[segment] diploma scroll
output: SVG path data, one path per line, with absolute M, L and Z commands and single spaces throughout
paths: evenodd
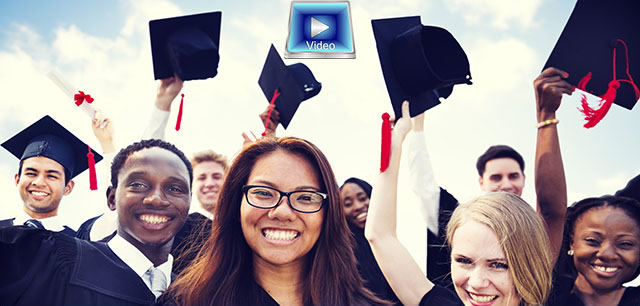
M 53 70 L 47 73 L 47 77 L 52 81 L 62 90 L 64 94 L 72 100 L 75 101 L 79 109 L 89 116 L 89 118 L 93 120 L 95 118 L 96 110 L 91 104 L 92 99 L 87 95 L 90 101 L 84 98 L 84 93 L 75 89 L 67 82 L 64 79 L 60 74 Z M 103 129 L 107 122 L 103 121 L 100 127 Z M 77 97 L 81 97 L 78 100 Z

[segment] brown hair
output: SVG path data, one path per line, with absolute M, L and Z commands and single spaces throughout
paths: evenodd
M 228 160 L 226 156 L 217 153 L 212 150 L 203 150 L 205 151 L 196 152 L 190 160 L 192 167 L 194 167 L 199 164 L 205 162 L 209 161 L 219 163 L 222 167 L 225 173 L 227 172 L 228 168 Z
M 359 275 L 353 251 L 354 242 L 344 217 L 340 201 L 337 183 L 328 161 L 322 152 L 313 144 L 305 140 L 293 137 L 264 138 L 248 146 L 235 158 L 220 193 L 219 202 L 214 213 L 215 218 L 213 223 L 212 234 L 199 253 L 194 263 L 181 274 L 168 290 L 167 296 L 179 305 L 253 305 L 259 302 L 256 298 L 261 290 L 255 279 L 253 264 L 253 250 L 248 246 L 242 231 L 240 221 L 240 207 L 243 195 L 242 186 L 245 185 L 256 161 L 267 154 L 280 150 L 301 156 L 310 162 L 318 172 L 321 179 L 321 191 L 329 194 L 324 204 L 325 214 L 320 235 L 314 247 L 309 251 L 303 293 L 303 304 L 308 305 L 340 305 L 379 304 L 384 303 L 363 287 L 363 282 Z
M 544 224 L 533 208 L 517 195 L 505 192 L 491 192 L 459 206 L 454 211 L 447 226 L 446 235 L 450 246 L 455 230 L 465 222 L 472 220 L 487 225 L 495 233 L 506 256 L 509 269 L 517 293 L 522 299 L 524 305 L 541 305 L 545 302 L 550 293 L 552 282 L 552 257 L 550 249 L 550 242 Z

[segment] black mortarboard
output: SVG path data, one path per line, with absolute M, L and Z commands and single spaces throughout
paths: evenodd
M 624 188 L 620 190 L 615 193 L 616 196 L 622 196 L 632 198 L 638 201 L 640 201 L 640 175 L 637 175 L 637 176 L 630 180 Z
M 3 143 L 2 146 L 21 161 L 31 157 L 40 156 L 49 158 L 57 162 L 64 167 L 66 180 L 69 180 L 86 170 L 89 166 L 89 160 L 87 156 L 89 149 L 88 145 L 83 142 L 48 115 L 47 115 L 29 126 Z M 91 148 L 96 163 L 102 160 L 102 156 Z
M 287 128 L 301 102 L 306 100 L 318 94 L 321 88 L 321 84 L 317 81 L 308 67 L 302 63 L 298 63 L 287 66 L 283 61 L 273 45 L 271 45 L 270 49 L 258 81 L 258 83 L 268 101 L 272 99 L 277 88 L 279 95 L 275 101 L 275 106 L 279 113 L 281 123 L 285 129 Z
M 595 0 L 578 0 L 576 5 L 544 67 L 554 67 L 570 73 L 566 81 L 581 88 L 580 81 L 591 72 L 591 77 L 586 87 L 587 91 L 599 96 L 605 94 L 611 81 L 618 80 L 620 85 L 615 94 L 614 103 L 631 110 L 639 98 L 632 84 L 628 82 L 633 78 L 640 81 L 640 36 L 637 31 L 640 27 L 640 18 L 638 18 L 638 5 L 636 1 L 620 0 L 599 1 Z M 614 65 L 614 47 L 615 49 L 615 68 Z
M 183 81 L 211 78 L 216 76 L 219 59 L 219 44 L 221 21 L 221 12 L 204 13 L 149 21 L 149 26 L 155 79 L 164 79 L 174 76 L 174 71 Z
M 404 100 L 410 101 L 410 113 L 412 117 L 425 111 L 440 103 L 439 98 L 446 98 L 452 93 L 453 85 L 464 83 L 471 84 L 471 78 L 468 59 L 464 51 L 457 41 L 447 30 L 438 27 L 422 25 L 419 16 L 372 20 L 372 25 L 380 61 L 385 81 L 391 100 L 396 118 L 402 117 L 401 105 Z

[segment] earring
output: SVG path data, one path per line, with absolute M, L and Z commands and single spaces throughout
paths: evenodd
M 574 254 L 574 250 L 571 249 L 567 251 L 567 253 L 569 256 L 573 256 Z

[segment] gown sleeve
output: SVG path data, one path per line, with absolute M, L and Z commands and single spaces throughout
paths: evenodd
M 75 238 L 46 230 L 29 228 L 22 225 L 0 229 L 0 271 L 0 305 L 25 304 L 40 304 L 44 302 L 54 304 L 62 298 L 74 263 L 77 251 L 75 245 Z

